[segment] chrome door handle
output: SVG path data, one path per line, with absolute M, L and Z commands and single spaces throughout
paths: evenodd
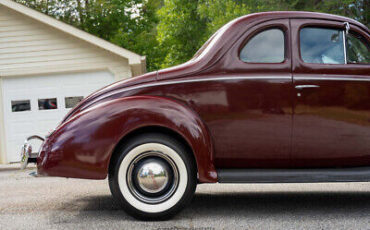
M 318 88 L 321 86 L 315 85 L 296 85 L 295 88 L 299 90 L 310 88 Z

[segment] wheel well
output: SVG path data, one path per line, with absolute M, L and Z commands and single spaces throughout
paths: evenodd
M 115 147 L 113 151 L 110 159 L 108 171 L 112 169 L 112 163 L 114 163 L 119 156 L 119 150 L 122 145 L 130 139 L 141 134 L 148 133 L 159 133 L 164 134 L 176 139 L 179 142 L 185 147 L 187 151 L 185 152 L 190 153 L 190 154 L 197 172 L 198 172 L 197 162 L 193 151 L 191 147 L 187 141 L 178 133 L 172 130 L 165 127 L 157 126 L 149 126 L 140 128 L 137 129 L 132 131 L 123 137 L 118 143 Z

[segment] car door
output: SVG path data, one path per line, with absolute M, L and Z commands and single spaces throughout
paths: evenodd
M 293 133 L 292 146 L 292 167 L 305 167 L 309 168 L 320 167 L 345 167 L 370 166 L 370 80 L 369 49 L 369 33 L 358 26 L 343 22 L 324 20 L 313 20 L 291 19 L 293 62 L 292 70 L 295 90 L 294 99 Z
M 208 82 L 206 86 L 207 91 L 215 90 L 213 98 L 219 102 L 224 101 L 223 106 L 218 107 L 213 106 L 212 113 L 207 112 L 210 107 L 204 107 L 198 110 L 210 130 L 214 144 L 215 156 L 215 163 L 217 168 L 282 168 L 289 167 L 289 161 L 291 146 L 292 104 L 292 85 L 289 22 L 289 19 L 270 20 L 247 28 L 245 34 L 234 44 L 222 66 L 222 80 L 215 74 L 207 77 L 218 81 Z M 217 98 L 223 96 L 223 100 Z

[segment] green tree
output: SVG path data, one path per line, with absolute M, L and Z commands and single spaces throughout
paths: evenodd
M 208 38 L 223 25 L 239 16 L 262 11 L 295 10 L 323 12 L 341 15 L 353 18 L 369 26 L 370 19 L 369 0 L 246 0 L 14 0 L 63 21 L 139 54 L 147 56 L 147 67 L 149 71 L 182 63 L 190 59 Z
M 207 32 L 203 38 L 202 42 L 206 41 L 212 34 L 225 24 L 230 21 L 241 16 L 257 12 L 276 10 L 286 9 L 287 7 L 283 1 L 279 0 L 238 0 L 240 1 L 232 0 L 202 0 L 198 7 L 198 12 L 201 18 L 206 20 L 207 24 Z
M 162 5 L 160 0 L 149 0 L 144 2 L 135 8 L 131 8 L 131 17 L 133 17 L 133 21 L 129 24 L 125 26 L 118 26 L 116 31 L 106 39 L 118 45 L 145 56 L 147 57 L 147 67 L 148 71 L 157 70 L 161 68 L 161 64 L 164 56 L 163 51 L 160 47 L 156 35 L 157 34 L 156 27 L 158 20 L 156 12 L 158 8 Z
M 164 53 L 164 58 L 161 67 L 166 67 L 182 63 L 190 59 L 194 54 L 197 49 L 201 46 L 200 42 L 206 30 L 206 21 L 199 16 L 198 9 L 199 0 L 189 0 L 185 1 L 181 0 L 165 0 L 163 7 L 158 10 L 159 23 L 157 27 L 157 37 L 160 47 Z
M 289 6 L 289 10 L 295 10 L 310 11 L 328 13 L 340 15 L 352 18 L 361 22 L 368 27 L 370 26 L 370 0 L 333 0 L 329 1 L 325 0 L 286 0 L 287 6 Z
M 160 21 L 158 38 L 161 44 L 169 46 L 166 51 L 166 59 L 162 66 L 165 67 L 180 63 L 189 59 L 204 42 L 223 25 L 232 20 L 243 15 L 257 12 L 268 11 L 289 11 L 293 10 L 323 12 L 341 15 L 353 18 L 369 26 L 369 0 L 333 0 L 329 1 L 325 0 L 208 0 L 190 1 L 166 0 L 165 7 L 159 10 L 159 17 Z M 199 28 L 195 29 L 193 25 L 198 25 Z M 192 46 L 185 46 L 190 43 Z M 190 11 L 192 16 L 189 16 Z

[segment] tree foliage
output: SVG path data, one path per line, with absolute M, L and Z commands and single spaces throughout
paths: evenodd
M 227 22 L 240 16 L 255 12 L 283 10 L 296 10 L 322 12 L 341 15 L 353 18 L 363 23 L 369 27 L 370 23 L 370 0 L 246 0 L 14 0 L 20 3 L 49 15 L 134 52 L 147 56 L 147 67 L 149 71 L 182 63 L 191 58 L 199 47 L 218 29 Z
M 201 18 L 197 11 L 199 0 L 190 0 L 186 1 L 180 0 L 165 0 L 162 8 L 158 10 L 158 16 L 160 20 L 157 27 L 157 39 L 165 54 L 163 62 L 161 66 L 165 67 L 179 64 L 191 58 L 199 47 L 199 43 L 206 29 L 206 25 L 205 20 Z
M 207 31 L 203 40 L 204 41 L 209 37 L 222 26 L 228 22 L 238 17 L 252 13 L 259 12 L 276 10 L 287 9 L 286 5 L 283 8 L 284 2 L 279 0 L 270 1 L 264 0 L 243 0 L 239 1 L 231 0 L 207 0 L 209 1 L 203 0 L 202 1 L 198 8 L 198 12 L 202 18 L 206 19 L 207 23 Z

